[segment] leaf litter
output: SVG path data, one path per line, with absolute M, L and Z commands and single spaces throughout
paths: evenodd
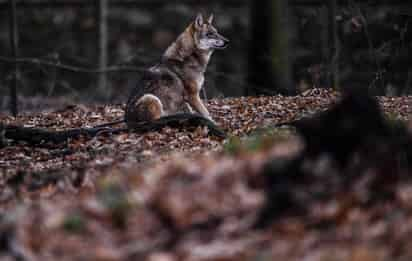
M 288 178 L 275 179 L 279 186 L 273 192 L 265 175 L 269 166 L 277 171 L 288 169 L 295 159 L 305 151 L 302 140 L 294 135 L 275 132 L 260 140 L 258 134 L 280 123 L 289 122 L 324 111 L 339 100 L 340 95 L 331 91 L 314 90 L 295 97 L 257 97 L 231 98 L 209 101 L 210 111 L 220 126 L 232 135 L 232 140 L 217 140 L 208 136 L 207 129 L 181 130 L 166 128 L 159 132 L 141 135 L 129 133 L 111 136 L 103 135 L 91 140 L 72 140 L 66 145 L 53 148 L 35 148 L 22 144 L 10 144 L 0 150 L 0 236 L 0 258 L 27 260 L 237 260 L 348 260 L 352 261 L 385 260 L 409 260 L 412 256 L 409 244 L 412 227 L 411 203 L 412 179 L 396 170 L 372 165 L 358 170 L 365 160 L 355 151 L 354 164 L 343 170 L 331 163 L 330 158 L 322 154 L 315 159 L 304 159 L 300 163 L 307 178 L 296 183 Z M 22 116 L 17 119 L 1 116 L 1 122 L 59 129 L 96 125 L 121 118 L 122 106 L 71 106 L 59 111 Z M 378 99 L 388 118 L 406 122 L 411 113 L 412 97 L 382 98 Z M 255 226 L 269 200 L 275 205 L 276 213 L 263 228 Z M 393 172 L 393 180 L 387 178 L 387 171 Z M 360 176 L 350 176 L 355 171 L 361 172 Z M 343 174 L 349 176 L 349 181 L 341 178 Z M 232 144 L 238 138 L 239 145 Z M 269 191 L 275 193 L 268 198 Z

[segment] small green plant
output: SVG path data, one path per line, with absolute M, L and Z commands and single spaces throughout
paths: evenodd
M 63 226 L 62 224 L 64 230 L 71 233 L 80 233 L 84 231 L 85 229 L 85 221 L 83 215 L 82 215 L 79 213 L 74 213 L 69 215 L 64 219 L 63 224 Z
M 294 133 L 290 128 L 279 127 L 281 128 L 268 128 L 260 129 L 253 131 L 250 135 L 243 137 L 232 136 L 224 145 L 224 151 L 229 154 L 235 154 L 251 152 L 263 150 L 269 148 L 275 144 L 275 143 L 289 139 Z
M 99 194 L 99 198 L 102 203 L 109 212 L 112 218 L 113 223 L 116 227 L 123 228 L 126 226 L 127 216 L 131 208 L 131 205 L 127 197 L 127 193 L 121 185 L 118 180 L 114 179 L 109 179 L 102 183 L 101 189 Z
M 393 127 L 398 127 L 400 125 L 404 125 L 403 121 L 397 113 L 389 112 L 387 113 L 385 113 L 385 118 L 388 124 Z
M 230 154 L 236 154 L 242 150 L 242 142 L 240 137 L 235 136 L 231 136 L 228 140 L 223 146 L 224 152 Z

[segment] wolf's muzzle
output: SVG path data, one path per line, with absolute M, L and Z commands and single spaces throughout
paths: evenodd
M 228 46 L 230 41 L 228 39 L 221 35 L 219 35 L 219 40 L 220 40 L 219 42 L 218 49 L 224 49 Z

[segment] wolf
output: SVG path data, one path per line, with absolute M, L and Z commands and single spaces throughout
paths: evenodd
M 125 116 L 124 120 L 129 128 L 133 128 L 136 123 L 153 121 L 163 117 L 176 114 L 180 112 L 196 112 L 214 123 L 213 119 L 200 97 L 200 92 L 203 86 L 206 70 L 212 55 L 214 51 L 223 49 L 228 46 L 229 40 L 220 34 L 213 24 L 214 17 L 212 13 L 209 18 L 205 19 L 202 14 L 198 14 L 195 19 L 165 51 L 159 63 L 144 72 L 141 80 L 130 96 L 126 105 Z
M 39 129 L 16 128 L 23 133 L 30 133 L 21 139 L 35 144 L 39 142 L 50 141 L 54 143 L 66 142 L 68 139 L 83 136 L 93 137 L 101 133 L 117 133 L 130 130 L 141 131 L 139 132 L 158 130 L 166 126 L 197 126 L 202 125 L 208 127 L 211 134 L 221 138 L 227 138 L 226 133 L 218 128 L 210 115 L 199 94 L 203 86 L 206 69 L 214 50 L 224 49 L 228 46 L 229 40 L 222 36 L 213 25 L 213 14 L 207 20 L 199 13 L 196 18 L 184 31 L 167 49 L 158 64 L 145 71 L 141 80 L 130 96 L 126 105 L 124 119 L 103 124 L 89 128 L 81 128 L 65 130 L 56 132 Z M 11 139 L 15 138 L 16 126 L 4 126 L 0 124 L 0 147 L 5 146 L 5 138 Z M 112 125 L 126 123 L 128 128 L 111 128 Z M 188 111 L 190 113 L 179 113 Z M 194 109 L 198 114 L 193 113 Z M 10 132 L 8 129 L 15 130 Z

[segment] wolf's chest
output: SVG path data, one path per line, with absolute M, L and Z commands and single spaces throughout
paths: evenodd
M 201 89 L 204 83 L 204 76 L 200 76 L 198 77 L 197 77 L 195 81 L 196 83 L 196 91 L 200 92 Z

